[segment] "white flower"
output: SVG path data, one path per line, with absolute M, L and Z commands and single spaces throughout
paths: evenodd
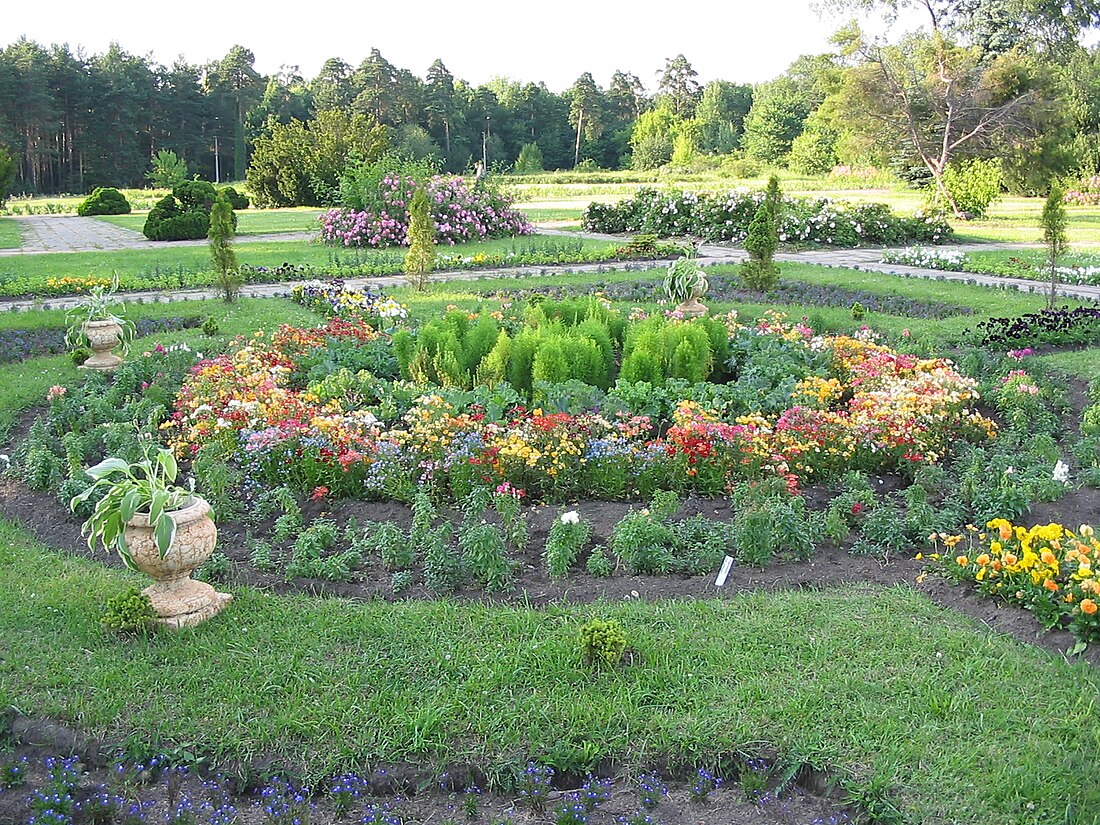
M 1060 460 L 1058 460 L 1053 471 L 1053 480 L 1060 483 L 1068 485 L 1069 483 L 1069 466 Z
M 1010 466 L 1005 469 L 1004 474 L 1006 475 L 1010 475 L 1015 473 L 1016 472 L 1014 466 Z
M 580 520 L 579 512 L 575 511 L 569 511 L 560 515 L 560 522 L 563 524 L 578 524 Z

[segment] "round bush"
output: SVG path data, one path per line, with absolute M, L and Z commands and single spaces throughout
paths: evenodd
M 225 194 L 228 198 L 233 210 L 239 210 L 248 209 L 250 205 L 250 199 L 245 195 L 237 192 L 233 186 L 228 186 L 221 189 L 220 192 Z
M 217 193 L 213 184 L 206 181 L 196 180 L 190 180 L 179 184 L 173 188 L 172 194 L 179 203 L 182 211 L 203 211 L 208 215 L 216 199 Z
M 114 215 L 131 213 L 131 206 L 125 197 L 118 189 L 107 187 L 101 187 L 95 189 L 91 195 L 78 206 L 77 212 L 79 216 Z
M 165 241 L 201 239 L 206 237 L 209 231 L 210 223 L 209 215 L 195 211 L 189 211 L 162 221 L 159 226 L 154 240 Z

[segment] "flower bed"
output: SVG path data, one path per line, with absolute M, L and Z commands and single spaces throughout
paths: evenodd
M 383 358 L 391 342 L 364 318 L 336 319 L 313 331 L 287 327 L 238 342 L 229 353 L 199 364 L 181 389 L 172 418 L 171 438 L 180 451 L 192 454 L 213 443 L 243 464 L 254 488 L 287 482 L 303 493 L 323 486 L 337 495 L 355 497 L 409 497 L 410 479 L 463 496 L 477 488 L 496 488 L 506 483 L 536 499 L 563 500 L 580 495 L 613 498 L 647 496 L 657 489 L 690 489 L 719 494 L 740 478 L 781 477 L 790 488 L 849 469 L 884 470 L 938 461 L 955 440 L 989 437 L 994 426 L 975 412 L 976 386 L 943 359 L 922 360 L 867 341 L 845 336 L 815 337 L 809 329 L 770 318 L 751 328 L 728 319 L 732 335 L 747 346 L 777 342 L 805 365 L 819 365 L 820 374 L 804 374 L 811 366 L 793 367 L 797 374 L 780 376 L 784 390 L 772 415 L 737 406 L 738 396 L 721 397 L 721 385 L 673 383 L 672 410 L 645 414 L 657 388 L 619 381 L 595 410 L 559 412 L 525 406 L 515 389 L 507 386 L 435 387 L 340 368 L 325 374 L 314 371 L 319 360 Z M 557 388 L 535 388 L 551 397 Z
M 936 250 L 915 246 L 898 251 L 889 251 L 883 254 L 882 263 L 945 271 L 963 272 L 1050 282 L 1050 270 L 1037 259 L 1031 259 L 1023 255 L 1014 255 L 1004 259 L 995 253 L 964 253 L 958 250 Z M 1100 264 L 1094 263 L 1095 256 L 1073 256 L 1083 262 L 1076 265 L 1063 265 L 1055 268 L 1059 283 L 1079 285 L 1100 285 Z
M 583 226 L 588 231 L 653 233 L 662 237 L 693 236 L 715 241 L 743 242 L 746 237 L 749 225 L 763 199 L 763 192 L 740 191 L 718 194 L 640 189 L 634 197 L 612 205 L 591 203 L 583 215 Z M 781 243 L 850 247 L 875 244 L 940 243 L 950 238 L 953 230 L 940 216 L 919 214 L 907 217 L 895 215 L 886 205 L 865 203 L 853 204 L 822 198 L 784 198 L 783 216 L 778 229 Z
M 435 176 L 428 180 L 426 186 L 437 242 L 451 245 L 494 237 L 531 234 L 534 228 L 525 215 L 511 208 L 508 201 L 487 187 L 469 187 L 461 177 Z M 387 175 L 380 183 L 381 210 L 377 213 L 347 209 L 330 209 L 320 216 L 322 240 L 327 243 L 351 247 L 367 246 L 376 248 L 407 245 L 408 219 L 407 207 L 416 188 L 416 181 L 410 177 Z
M 1081 525 L 1075 532 L 1055 523 L 1026 528 L 1004 519 L 993 519 L 986 524 L 986 531 L 973 530 L 964 535 L 934 535 L 929 538 L 938 545 L 943 543 L 945 550 L 929 554 L 930 569 L 952 580 L 972 583 L 980 593 L 1029 609 L 1047 629 L 1066 628 L 1084 643 L 1100 641 L 1100 583 L 1093 565 L 1100 561 L 1100 544 L 1091 525 Z

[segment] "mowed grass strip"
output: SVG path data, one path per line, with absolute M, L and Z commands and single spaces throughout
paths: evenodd
M 212 272 L 210 254 L 207 244 L 177 245 L 167 243 L 158 248 L 8 256 L 0 258 L 0 285 L 9 294 L 30 294 L 43 289 L 48 280 L 69 277 L 110 277 L 117 272 L 128 288 L 185 288 L 192 285 L 211 283 L 213 279 L 193 276 Z M 371 267 L 388 275 L 403 272 L 405 248 L 369 249 L 334 247 L 307 240 L 265 240 L 236 245 L 238 261 L 241 265 L 272 267 L 287 263 L 331 270 L 335 276 L 341 266 Z M 573 250 L 587 251 L 616 249 L 615 243 L 583 238 L 565 238 L 533 235 L 437 247 L 437 255 L 486 256 L 535 250 L 561 255 L 568 261 Z M 149 278 L 149 284 L 140 283 L 143 278 Z
M 320 224 L 318 219 L 323 210 L 306 207 L 264 210 L 240 210 L 236 212 L 238 220 L 237 235 L 242 236 L 261 234 L 289 232 L 319 232 Z M 108 216 L 99 216 L 98 219 L 121 227 L 141 232 L 148 217 L 148 212 L 137 212 L 126 215 Z
M 0 218 L 0 249 L 19 249 L 22 245 L 22 240 L 21 233 L 18 221 L 10 218 Z
M 987 823 L 1055 821 L 1071 802 L 1078 811 L 1100 810 L 1100 788 L 1086 779 L 1100 743 L 1099 673 L 990 632 L 901 586 L 745 595 L 728 600 L 606 603 L 533 609 L 433 601 L 390 604 L 272 595 L 232 586 L 237 599 L 225 613 L 193 631 L 130 641 L 107 634 L 97 625 L 105 599 L 139 579 L 130 574 L 45 550 L 18 527 L 0 522 L 0 614 L 4 621 L 0 667 L 0 705 L 65 720 L 93 734 L 153 745 L 185 744 L 227 760 L 269 755 L 314 777 L 380 760 L 473 760 L 494 764 L 532 757 L 566 767 L 585 767 L 604 755 L 640 765 L 661 754 L 696 761 L 769 743 L 792 755 L 837 767 L 858 786 L 882 787 L 910 820 Z M 592 673 L 580 663 L 575 642 L 580 624 L 594 615 L 620 620 L 636 653 L 636 663 L 620 671 Z

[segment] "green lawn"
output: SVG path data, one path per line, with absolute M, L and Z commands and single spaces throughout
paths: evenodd
M 1078 376 L 1088 381 L 1100 381 L 1100 348 L 1093 347 L 1070 352 L 1056 353 L 1040 356 L 1038 360 L 1060 371 Z
M 18 221 L 8 218 L 0 218 L 0 249 L 19 249 L 22 245 L 22 241 L 20 229 Z
M 215 283 L 207 245 L 175 245 L 167 243 L 159 248 L 49 254 L 0 258 L 0 295 L 48 294 L 48 280 L 76 276 L 109 278 L 118 273 L 124 290 L 178 288 Z M 335 274 L 341 266 L 367 267 L 380 273 L 395 274 L 403 270 L 404 249 L 362 249 L 333 247 L 305 240 L 274 240 L 238 244 L 236 248 L 239 264 L 274 268 L 286 262 L 329 270 Z M 561 238 L 533 236 L 498 239 L 438 248 L 438 254 L 469 256 L 501 254 L 528 249 L 559 249 L 566 243 Z M 582 252 L 614 248 L 609 242 L 586 239 L 569 239 L 568 244 L 578 245 Z
M 319 209 L 304 207 L 300 208 L 261 210 L 248 209 L 237 212 L 238 222 L 237 234 L 241 236 L 290 232 L 317 232 L 319 228 L 318 216 L 323 212 Z M 147 212 L 113 216 L 98 216 L 100 220 L 138 232 L 142 232 L 147 216 Z
M 516 765 L 529 757 L 582 771 L 606 756 L 636 766 L 663 755 L 698 762 L 775 745 L 784 756 L 836 769 L 853 795 L 898 806 L 906 822 L 1085 825 L 1093 820 L 1066 818 L 1068 804 L 1079 813 L 1100 810 L 1100 788 L 1088 781 L 1100 744 L 1100 720 L 1095 707 L 1100 671 L 989 632 L 982 624 L 940 608 L 906 587 L 855 586 L 699 601 L 626 602 L 533 609 L 443 601 L 375 603 L 276 595 L 230 584 L 236 600 L 223 615 L 191 632 L 127 641 L 105 634 L 96 623 L 107 598 L 139 579 L 125 572 L 49 551 L 13 525 L 0 521 L 0 706 L 72 722 L 88 732 L 152 749 L 182 746 L 232 761 L 269 753 L 313 779 L 380 760 L 474 761 L 492 766 Z M 971 306 L 986 314 L 1014 314 L 1042 307 L 1041 296 L 808 265 L 784 265 L 782 277 Z M 283 299 L 130 305 L 128 318 L 212 314 L 221 327 L 213 341 L 194 329 L 154 337 L 213 352 L 232 336 L 282 323 L 315 324 L 317 316 Z M 423 295 L 404 288 L 392 292 L 417 317 L 432 317 L 448 304 L 489 306 L 492 290 L 552 284 L 589 291 L 599 286 L 590 274 L 433 283 Z M 19 410 L 42 400 L 49 385 L 74 381 L 78 373 L 65 356 L 0 366 L 0 432 L 8 432 Z M 574 652 L 577 627 L 591 616 L 619 619 L 638 655 L 636 663 L 620 672 L 589 673 Z M 926 320 L 871 313 L 863 322 L 896 337 L 907 326 L 912 344 L 941 348 L 982 316 Z M 64 324 L 64 312 L 0 313 L 0 330 Z M 1098 376 L 1100 349 L 1046 357 L 1061 370 Z M 833 328 L 856 329 L 848 308 L 778 307 L 792 316 L 817 314 Z M 712 306 L 713 312 L 735 307 L 746 319 L 777 307 L 763 302 Z M 658 271 L 600 274 L 600 283 L 658 278 Z M 135 342 L 132 358 L 154 343 L 152 338 Z
M 719 601 L 600 604 L 539 610 L 434 601 L 388 604 L 272 595 L 237 586 L 229 612 L 193 631 L 130 643 L 104 634 L 96 623 L 104 601 L 137 577 L 44 550 L 17 528 L 0 523 L 0 610 L 5 618 L 6 653 L 0 663 L 0 705 L 64 719 L 94 734 L 125 738 L 133 744 L 180 745 L 234 760 L 267 753 L 316 777 L 381 759 L 474 760 L 496 766 L 532 757 L 580 770 L 607 756 L 635 765 L 666 754 L 691 762 L 774 744 L 785 754 L 839 769 L 854 786 L 891 799 L 910 821 L 967 823 L 1050 822 L 1072 801 L 1080 812 L 1099 809 L 1100 788 L 1086 779 L 1100 736 L 1094 698 L 1100 687 L 1098 672 L 993 634 L 978 623 L 938 608 L 903 586 L 747 595 Z M 622 621 L 638 661 L 620 673 L 593 674 L 581 666 L 574 648 L 578 626 L 594 614 Z

